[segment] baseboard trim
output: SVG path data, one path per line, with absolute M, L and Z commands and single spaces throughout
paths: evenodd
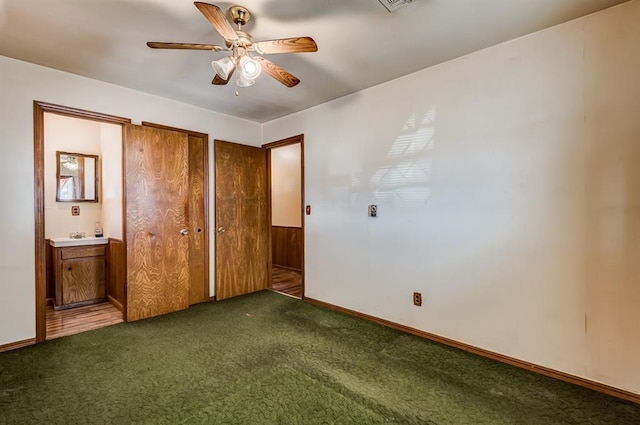
M 121 303 L 110 295 L 108 295 L 108 301 L 121 312 L 123 312 L 123 307 L 122 303 Z
M 640 404 L 640 394 L 635 393 L 608 385 L 528 362 L 487 350 L 414 328 L 383 319 L 311 298 L 305 297 L 304 301 L 318 306 L 341 312 L 385 326 L 469 352 L 497 361 L 531 371 L 553 378 L 580 386 L 625 400 Z
M 300 297 L 297 297 L 293 295 L 285 293 L 286 292 L 281 292 L 271 288 L 267 288 L 267 291 L 270 291 L 276 293 L 280 295 L 286 296 L 293 299 L 297 300 L 301 300 L 304 298 Z
M 2 345 L 0 345 L 0 352 L 3 352 L 12 350 L 25 347 L 28 346 L 33 345 L 36 343 L 36 339 L 34 338 L 24 340 L 15 342 Z

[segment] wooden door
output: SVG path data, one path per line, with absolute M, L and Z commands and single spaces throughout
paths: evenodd
M 188 139 L 186 134 L 165 130 L 126 124 L 124 130 L 125 203 L 127 267 L 127 322 L 189 308 L 189 247 L 188 236 L 180 233 L 187 229 L 188 187 Z
M 268 288 L 269 240 L 269 220 L 266 161 L 266 153 L 264 149 L 215 140 L 215 161 L 216 255 L 216 298 L 220 300 Z
M 188 205 L 189 237 L 189 264 L 190 268 L 189 305 L 209 301 L 209 250 L 208 189 L 208 134 L 167 126 L 160 124 L 143 121 L 141 125 L 156 128 L 181 132 L 188 135 L 189 201 Z
M 188 172 L 189 184 L 189 202 L 188 207 L 189 229 L 189 274 L 190 278 L 189 293 L 189 305 L 209 301 L 208 260 L 207 237 L 207 194 L 206 173 L 205 169 L 207 162 L 207 145 L 208 138 L 204 135 L 197 135 L 188 134 L 188 142 L 189 168 Z

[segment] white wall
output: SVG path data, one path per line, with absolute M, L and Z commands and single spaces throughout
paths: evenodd
M 261 144 L 261 128 L 259 124 L 204 110 L 199 108 L 132 90 L 0 56 L 0 150 L 3 158 L 11 158 L 0 170 L 0 289 L 0 345 L 35 337 L 34 181 L 33 132 L 33 101 L 37 100 L 109 114 L 127 117 L 138 123 L 144 120 L 206 133 L 210 135 L 210 200 L 211 246 L 214 246 L 214 205 L 213 140 L 218 138 L 257 146 Z M 215 275 L 213 256 L 215 251 L 211 248 L 211 295 L 214 293 L 213 279 Z
M 72 232 L 83 232 L 88 236 L 94 236 L 95 222 L 101 222 L 104 236 L 119 239 L 123 239 L 122 210 L 122 126 L 75 118 L 45 112 L 44 128 L 45 126 L 45 238 L 66 237 Z M 101 174 L 99 178 L 99 203 L 87 202 L 56 202 L 56 151 L 90 154 L 99 156 Z M 80 206 L 80 216 L 71 216 L 71 206 Z
M 298 143 L 271 149 L 271 188 L 272 226 L 297 227 L 301 227 L 301 145 Z
M 122 126 L 104 123 L 100 123 L 102 173 L 101 184 L 102 221 L 103 233 L 106 237 L 123 240 L 123 212 L 122 203 L 123 199 L 122 190 Z
M 99 196 L 99 203 L 91 202 L 56 202 L 56 151 L 94 155 L 101 156 L 101 141 L 100 124 L 94 121 L 82 120 L 49 113 L 45 113 L 44 120 L 44 138 L 45 142 L 44 157 L 45 191 L 45 238 L 68 237 L 71 232 L 84 232 L 88 237 L 93 235 L 95 222 L 102 221 L 102 204 Z M 80 206 L 80 216 L 71 216 L 71 206 Z
M 640 166 L 640 24 L 640 2 L 636 1 L 493 47 L 263 125 L 265 142 L 305 133 L 305 197 L 313 212 L 306 220 L 306 296 L 311 297 L 538 364 L 640 393 Z M 423 292 L 423 307 L 412 306 L 412 291 Z M 367 204 L 378 204 L 378 218 L 367 218 Z

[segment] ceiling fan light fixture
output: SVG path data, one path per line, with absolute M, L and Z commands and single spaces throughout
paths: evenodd
M 243 79 L 250 80 L 255 80 L 260 74 L 262 69 L 260 64 L 258 62 L 247 55 L 240 58 L 239 65 Z
M 62 163 L 63 167 L 71 171 L 75 171 L 78 170 L 79 166 L 77 159 L 76 160 L 70 159 L 66 160 L 68 161 Z
M 212 66 L 214 70 L 223 80 L 228 80 L 230 73 L 235 69 L 235 64 L 232 58 L 227 56 L 223 58 L 216 61 L 212 61 Z
M 249 79 L 245 78 L 242 72 L 238 73 L 237 72 L 236 86 L 239 87 L 249 87 L 255 84 L 255 79 Z
M 243 30 L 243 26 L 251 19 L 251 14 L 246 8 L 239 6 L 233 6 L 227 11 L 232 22 L 238 26 L 236 30 L 218 5 L 195 1 L 195 6 L 213 27 L 224 38 L 224 45 L 220 46 L 211 44 L 193 43 L 158 42 L 147 42 L 148 48 L 164 49 L 206 50 L 216 52 L 232 52 L 231 56 L 212 61 L 211 65 L 216 74 L 211 83 L 217 86 L 225 86 L 234 74 L 237 87 L 247 87 L 253 85 L 263 69 L 268 75 L 287 87 L 294 87 L 301 81 L 279 66 L 262 57 L 252 58 L 248 52 L 253 52 L 258 55 L 288 53 L 317 52 L 318 48 L 313 38 L 306 36 L 267 40 L 255 42 L 251 34 Z M 390 2 L 410 2 L 414 0 L 379 0 Z

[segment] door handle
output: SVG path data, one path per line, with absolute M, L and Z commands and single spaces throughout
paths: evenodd
M 218 233 L 225 233 L 226 231 L 227 230 L 223 227 L 220 227 L 217 229 Z
M 182 229 L 181 231 L 180 229 L 180 234 L 184 236 L 187 235 L 188 235 L 188 230 L 186 229 Z

